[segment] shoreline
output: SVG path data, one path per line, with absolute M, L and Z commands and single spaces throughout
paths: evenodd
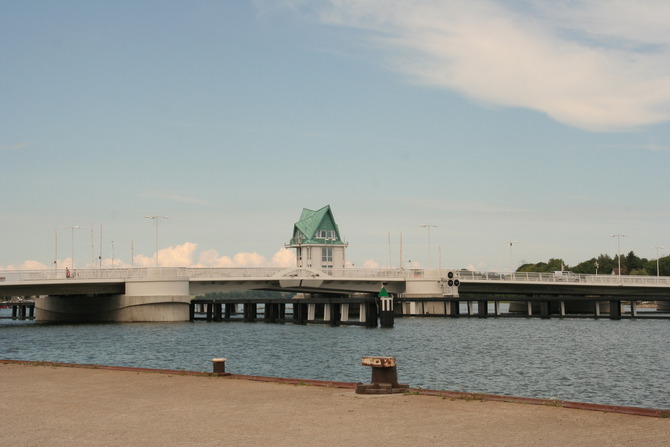
M 596 411 L 659 418 L 670 418 L 670 409 L 663 409 L 602 404 L 584 402 L 502 395 L 487 393 L 477 393 L 413 388 L 409 388 L 405 394 L 430 396 L 454 400 L 499 402 L 536 405 L 570 409 Z M 28 366 L 39 366 L 88 369 L 166 374 L 188 376 L 215 377 L 240 380 L 284 384 L 355 390 L 358 383 L 294 378 L 246 375 L 227 373 L 223 375 L 211 372 L 131 367 L 91 364 L 83 364 L 41 361 L 32 361 L 0 359 L 0 364 L 12 364 Z
M 404 394 L 368 395 L 355 393 L 353 383 L 236 375 L 219 376 L 215 373 L 43 362 L 0 360 L 0 377 L 3 385 L 0 408 L 11 423 L 5 425 L 0 433 L 4 444 L 19 447 L 37 446 L 64 447 L 91 445 L 102 446 L 247 446 L 270 445 L 274 447 L 303 445 L 320 446 L 364 445 L 368 447 L 418 446 L 501 447 L 530 446 L 666 446 L 670 435 L 670 418 L 621 412 L 615 407 L 584 405 L 574 408 L 555 406 L 552 401 L 413 389 Z

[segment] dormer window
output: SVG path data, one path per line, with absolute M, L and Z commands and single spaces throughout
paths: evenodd
M 333 230 L 320 230 L 316 232 L 315 237 L 315 238 L 322 239 L 330 239 L 335 240 L 336 238 L 336 232 Z

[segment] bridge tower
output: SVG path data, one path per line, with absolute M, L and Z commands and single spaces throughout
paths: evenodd
M 329 205 L 317 210 L 303 209 L 300 220 L 294 224 L 292 240 L 285 246 L 296 249 L 296 266 L 300 268 L 314 268 L 320 270 L 340 269 L 345 267 L 345 250 L 348 244 L 342 241 L 338 228 Z

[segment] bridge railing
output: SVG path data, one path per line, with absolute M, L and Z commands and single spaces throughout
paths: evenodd
M 178 267 L 152 267 L 148 268 L 104 269 L 76 269 L 71 271 L 68 279 L 65 269 L 52 270 L 8 270 L 0 271 L 0 281 L 13 282 L 63 280 L 86 280 L 162 278 L 182 278 L 187 279 L 210 278 L 267 278 L 281 276 L 306 278 L 311 277 L 356 278 L 399 279 L 415 279 L 438 280 L 444 277 L 449 270 L 445 269 L 400 269 L 394 268 L 382 269 L 349 268 L 320 271 L 311 269 L 259 267 L 245 268 L 200 268 Z M 456 272 L 461 281 L 497 281 L 594 284 L 613 285 L 619 284 L 624 285 L 657 286 L 670 287 L 670 277 L 618 275 L 566 274 L 527 272 L 518 272 L 508 273 L 461 270 Z
M 62 280 L 85 279 L 116 279 L 137 278 L 146 277 L 146 269 L 75 269 L 70 271 L 69 277 L 65 269 L 51 270 L 10 270 L 0 271 L 0 277 L 5 279 L 2 281 L 12 282 L 35 281 Z
M 606 275 L 584 274 L 557 274 L 553 272 L 515 272 L 511 273 L 491 272 L 481 272 L 460 270 L 459 275 L 461 281 L 502 281 L 525 282 L 545 282 L 564 283 L 597 284 L 614 285 L 618 284 L 627 285 L 647 285 L 670 286 L 670 277 L 641 276 L 633 275 Z
M 259 267 L 255 268 L 200 268 L 178 267 L 151 267 L 148 268 L 90 269 L 75 269 L 70 271 L 68 276 L 65 269 L 51 270 L 12 270 L 0 271 L 0 281 L 15 282 L 29 281 L 114 279 L 171 278 L 195 279 L 202 278 L 268 278 L 283 275 L 297 277 L 313 277 L 354 278 L 404 279 L 408 278 L 437 280 L 446 275 L 446 270 L 430 269 L 376 269 L 354 268 L 319 270 L 312 269 Z

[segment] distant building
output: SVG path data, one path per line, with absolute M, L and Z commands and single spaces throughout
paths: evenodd
M 300 220 L 294 224 L 293 235 L 288 247 L 296 249 L 296 266 L 302 268 L 312 268 L 323 270 L 345 268 L 345 251 L 347 244 L 341 240 L 339 230 L 329 205 L 315 211 L 307 209 L 303 209 Z

